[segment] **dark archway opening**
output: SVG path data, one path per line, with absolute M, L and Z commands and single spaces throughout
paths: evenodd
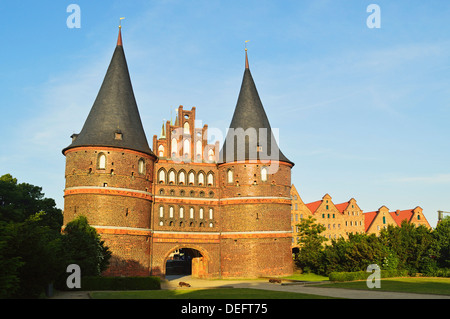
M 190 248 L 179 248 L 181 249 L 174 250 L 169 256 L 166 262 L 166 275 L 192 275 L 192 259 L 199 257 L 203 257 L 200 251 Z

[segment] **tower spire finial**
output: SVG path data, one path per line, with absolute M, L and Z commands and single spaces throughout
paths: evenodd
M 246 40 L 245 43 L 245 68 L 248 69 L 249 69 L 249 66 L 247 52 L 247 42 L 251 41 L 250 40 Z
M 121 29 L 121 21 L 126 18 L 122 17 L 121 17 L 119 21 L 120 21 L 119 24 L 119 33 L 117 43 L 118 46 L 122 46 L 122 42 Z

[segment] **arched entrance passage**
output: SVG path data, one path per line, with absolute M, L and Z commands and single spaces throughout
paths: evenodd
M 180 246 L 173 249 L 167 254 L 164 261 L 165 267 L 165 275 L 192 275 L 192 277 L 202 278 L 207 276 L 208 270 L 208 258 L 205 252 L 201 250 L 191 247 Z

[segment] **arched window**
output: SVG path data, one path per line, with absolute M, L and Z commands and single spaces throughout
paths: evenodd
M 158 174 L 158 183 L 162 184 L 166 182 L 166 174 L 164 170 L 162 169 L 161 169 Z
M 175 171 L 173 170 L 172 169 L 169 173 L 169 184 L 174 184 L 175 182 Z
M 199 210 L 199 218 L 202 219 L 204 218 L 204 210 L 205 209 L 201 208 Z
M 169 218 L 173 218 L 174 216 L 174 210 L 173 206 L 170 206 L 169 209 Z
M 267 182 L 267 167 L 262 167 L 261 170 L 261 181 L 265 182 L 266 180 Z
M 190 171 L 192 172 L 189 173 L 188 180 L 189 185 L 194 185 L 195 181 L 195 176 L 194 172 Z
M 104 153 L 100 153 L 98 157 L 98 169 L 105 169 L 106 167 L 106 155 Z
M 212 172 L 208 173 L 207 178 L 207 182 L 208 186 L 213 186 L 214 184 L 214 177 L 212 173 L 210 173 Z
M 212 220 L 213 218 L 213 209 L 211 208 L 209 208 L 209 219 Z
M 178 178 L 178 182 L 181 186 L 181 184 L 186 184 L 186 175 L 184 171 L 180 171 Z
M 199 160 L 201 160 L 202 156 L 202 142 L 201 140 L 197 140 L 196 145 L 196 149 L 195 154 L 196 152 L 196 158 Z
M 184 218 L 184 207 L 180 207 L 179 210 L 179 216 L 180 218 Z
M 233 172 L 230 168 L 227 172 L 227 182 L 229 183 L 233 183 Z
M 194 208 L 192 207 L 190 207 L 189 211 L 190 215 L 190 219 L 194 219 Z
M 160 218 L 164 218 L 164 208 L 165 207 L 161 206 L 159 208 L 159 216 Z
M 186 134 L 190 134 L 190 126 L 188 122 L 185 122 L 184 125 L 184 132 L 182 133 Z
M 172 157 L 176 157 L 177 155 L 177 140 L 174 138 L 173 137 L 171 144 L 171 153 Z
M 144 159 L 140 158 L 142 159 L 139 159 L 138 164 L 138 170 L 139 174 L 144 174 L 145 172 L 145 163 Z
M 183 145 L 183 153 L 185 157 L 188 157 L 190 154 L 190 141 L 189 139 L 185 139 Z
M 158 148 L 158 156 L 160 157 L 164 157 L 164 146 L 162 145 L 161 144 Z
M 208 152 L 208 160 L 210 161 L 214 161 L 214 151 L 213 149 L 209 149 Z
M 198 175 L 198 185 L 204 185 L 204 180 L 205 176 L 204 178 L 204 173 L 200 172 Z

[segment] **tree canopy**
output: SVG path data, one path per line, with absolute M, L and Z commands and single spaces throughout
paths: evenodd
M 294 257 L 297 267 L 306 272 L 313 272 L 318 274 L 327 275 L 332 272 L 344 272 L 365 271 L 370 264 L 376 264 L 386 271 L 396 269 L 405 270 L 412 274 L 416 273 L 435 274 L 440 270 L 450 268 L 450 217 L 443 219 L 433 231 L 423 226 L 418 226 L 404 221 L 400 227 L 391 225 L 381 231 L 379 236 L 364 234 L 349 234 L 347 239 L 341 238 L 332 240 L 330 244 L 324 245 L 325 238 L 321 234 L 325 228 L 321 225 L 316 223 L 314 219 L 310 217 L 301 221 L 297 226 L 299 230 L 299 251 Z
M 86 218 L 82 216 L 66 225 L 66 232 L 62 233 L 63 218 L 62 211 L 57 208 L 54 200 L 45 197 L 41 187 L 36 186 L 26 183 L 19 183 L 9 173 L 0 177 L 0 270 L 0 298 L 34 298 L 43 293 L 45 286 L 60 279 L 65 275 L 66 267 L 72 263 L 77 263 L 82 270 L 82 275 L 98 275 L 107 267 L 111 253 L 93 227 L 89 226 Z

